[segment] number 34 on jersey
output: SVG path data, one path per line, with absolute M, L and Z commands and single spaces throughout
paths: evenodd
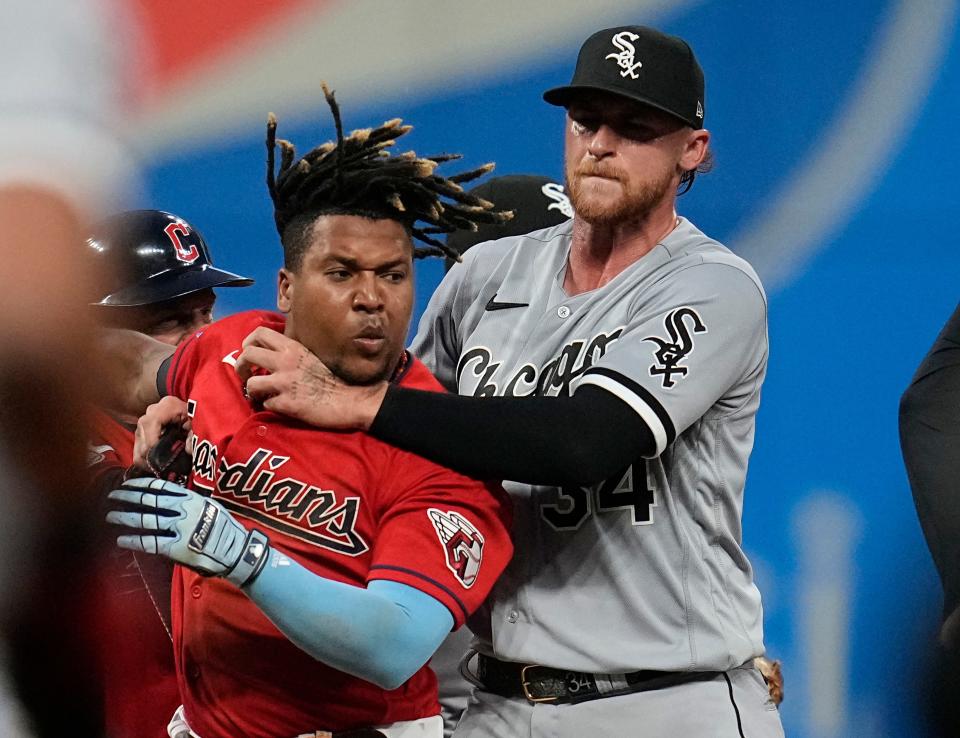
M 558 489 L 558 503 L 542 503 L 540 511 L 541 517 L 556 530 L 577 530 L 591 514 L 629 514 L 632 525 L 650 525 L 653 521 L 652 508 L 657 505 L 656 497 L 647 477 L 647 463 L 641 460 L 628 467 L 625 471 L 591 487 L 566 486 Z

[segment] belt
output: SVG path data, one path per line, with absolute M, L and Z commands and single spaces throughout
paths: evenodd
M 568 704 L 619 695 L 668 687 L 690 682 L 711 680 L 721 675 L 720 671 L 677 672 L 645 670 L 622 674 L 593 674 L 559 669 L 538 665 L 502 661 L 482 654 L 478 654 L 476 678 L 486 690 L 504 697 L 524 696 L 531 703 Z

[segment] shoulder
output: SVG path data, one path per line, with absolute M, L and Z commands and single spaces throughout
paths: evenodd
M 569 250 L 572 221 L 567 221 L 558 225 L 521 235 L 506 237 L 478 244 L 465 253 L 461 264 L 455 265 L 445 277 L 440 289 L 446 297 L 445 301 L 454 303 L 461 315 L 478 303 L 483 304 L 496 293 L 520 291 L 528 293 L 531 280 L 546 274 L 552 274 L 564 264 Z
M 203 345 L 239 343 L 249 333 L 259 326 L 265 326 L 277 331 L 282 332 L 285 326 L 285 318 L 282 314 L 261 310 L 252 310 L 238 313 L 219 319 L 207 326 L 197 331 L 188 341 L 199 341 Z
M 182 397 L 191 387 L 198 372 L 207 372 L 221 363 L 233 366 L 240 352 L 244 338 L 257 327 L 263 325 L 282 332 L 285 322 L 283 316 L 269 311 L 246 311 L 220 319 L 196 332 L 178 346 L 170 361 L 166 381 L 167 393 Z
M 560 224 L 525 234 L 506 237 L 478 244 L 464 254 L 462 268 L 465 273 L 488 274 L 507 264 L 513 265 L 531 262 L 538 258 L 551 255 L 558 249 L 565 251 L 569 244 L 572 221 L 566 221 Z
M 759 277 L 747 261 L 716 240 L 707 236 L 685 219 L 681 219 L 681 224 L 662 244 L 671 257 L 661 275 L 661 287 L 667 286 L 680 293 L 727 299 L 732 297 L 766 306 L 766 295 Z
M 285 317 L 281 314 L 264 310 L 248 310 L 219 319 L 199 333 L 206 333 L 213 332 L 224 335 L 244 331 L 248 332 L 259 326 L 264 326 L 281 331 L 285 328 Z

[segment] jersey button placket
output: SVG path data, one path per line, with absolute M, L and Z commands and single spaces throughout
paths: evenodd
M 562 319 L 569 317 L 571 313 L 571 309 L 566 305 L 562 305 L 557 308 L 557 316 Z
M 196 584 L 191 587 L 190 591 L 191 595 L 194 599 L 200 599 L 202 592 L 201 588 L 199 584 Z
M 506 617 L 507 622 L 513 624 L 517 622 L 519 618 L 519 613 L 516 609 L 511 609 L 508 613 Z

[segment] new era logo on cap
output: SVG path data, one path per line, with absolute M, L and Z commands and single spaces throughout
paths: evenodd
M 575 95 L 586 92 L 597 91 L 620 95 L 659 109 L 674 116 L 695 129 L 703 128 L 704 112 L 704 82 L 703 73 L 689 45 L 681 39 L 644 26 L 626 26 L 602 30 L 590 36 L 581 48 L 572 80 L 568 85 L 549 90 L 542 95 L 548 103 L 566 107 Z

